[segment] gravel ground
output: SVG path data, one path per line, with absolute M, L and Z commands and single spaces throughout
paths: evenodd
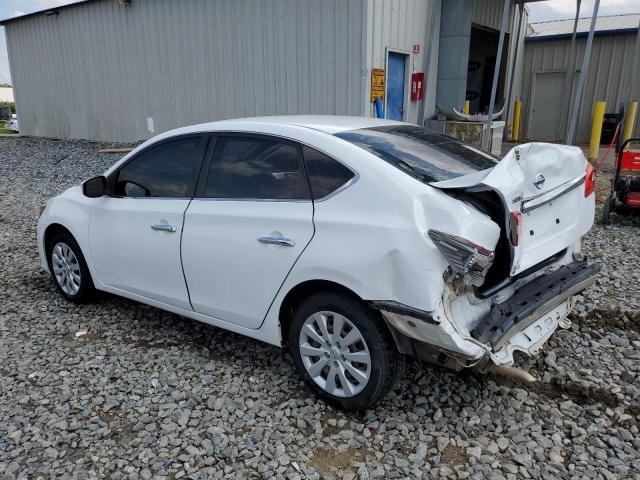
M 118 156 L 95 153 L 105 144 L 2 137 L 0 145 L 0 478 L 219 478 L 496 478 L 640 478 L 640 268 L 640 236 L 632 221 L 595 227 L 585 240 L 585 252 L 602 262 L 603 270 L 597 285 L 579 299 L 572 328 L 557 332 L 539 358 L 519 358 L 517 364 L 541 380 L 532 386 L 469 372 L 461 374 L 410 365 L 405 379 L 377 409 L 354 415 L 335 410 L 313 396 L 298 379 L 287 356 L 280 349 L 124 299 L 104 295 L 91 305 L 77 306 L 64 302 L 38 264 L 35 230 L 37 205 L 65 188 L 106 169 Z

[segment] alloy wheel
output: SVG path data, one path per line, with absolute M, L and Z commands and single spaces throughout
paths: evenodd
M 299 350 L 302 362 L 308 374 L 318 386 L 331 395 L 338 397 L 353 397 L 362 391 L 368 383 L 371 373 L 371 356 L 366 342 L 362 334 L 354 324 L 347 318 L 337 313 L 329 311 L 320 311 L 309 316 L 301 328 L 299 338 Z
M 81 274 L 80 265 L 76 256 L 71 248 L 65 242 L 59 242 L 53 248 L 51 256 L 54 275 L 58 284 L 64 293 L 70 296 L 76 295 L 80 289 L 81 281 Z

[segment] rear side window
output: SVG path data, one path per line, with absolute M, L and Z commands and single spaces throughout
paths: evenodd
M 141 153 L 124 165 L 119 171 L 114 191 L 114 195 L 128 197 L 185 197 L 190 196 L 201 161 L 201 136 L 196 136 L 164 142 Z
M 291 200 L 298 199 L 309 199 L 309 191 L 297 145 L 269 139 L 236 137 L 222 137 L 217 140 L 213 157 L 205 188 L 205 197 L 216 198 Z
M 354 173 L 339 162 L 321 152 L 307 146 L 303 146 L 302 151 L 310 182 L 312 196 L 314 200 L 320 199 L 336 191 L 354 177 Z
M 500 159 L 448 136 L 434 132 L 422 127 L 412 125 L 388 126 L 360 129 L 337 133 L 336 136 L 352 143 L 366 150 L 410 175 L 426 183 L 447 180 L 491 168 L 495 165 Z

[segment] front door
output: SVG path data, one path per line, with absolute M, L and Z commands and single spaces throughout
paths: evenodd
M 180 241 L 183 224 L 183 217 L 194 191 L 196 178 L 202 161 L 205 137 L 196 135 L 164 142 L 145 150 L 123 165 L 114 175 L 113 195 L 97 198 L 92 206 L 89 228 L 90 247 L 99 279 L 107 286 L 181 308 L 191 310 L 180 259 Z
M 528 134 L 528 138 L 533 141 L 559 141 L 561 138 L 560 125 L 562 114 L 562 104 L 568 102 L 569 97 L 563 98 L 563 87 L 565 76 L 565 72 L 541 72 L 535 74 L 530 127 Z
M 386 104 L 387 111 L 385 117 L 389 119 L 402 121 L 404 117 L 405 87 L 406 74 L 405 69 L 407 55 L 394 52 L 388 52 L 388 68 L 387 81 Z
M 258 328 L 287 275 L 313 235 L 313 207 L 300 155 L 300 147 L 295 143 L 263 136 L 237 135 L 218 137 L 206 180 L 198 189 L 196 196 L 186 212 L 182 246 L 183 265 L 192 304 L 196 312 L 250 328 Z

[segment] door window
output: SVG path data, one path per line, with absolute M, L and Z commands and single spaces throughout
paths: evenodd
M 309 178 L 313 199 L 318 200 L 334 192 L 345 184 L 354 177 L 354 173 L 349 169 L 337 161 L 325 154 L 307 146 L 303 146 L 302 151 Z
M 207 180 L 204 196 L 212 198 L 261 199 L 282 200 L 309 199 L 308 187 L 297 145 L 263 138 L 243 137 L 222 137 L 217 140 L 213 158 Z
M 201 160 L 201 136 L 195 136 L 164 142 L 143 152 L 127 163 L 119 171 L 114 190 L 114 195 L 129 197 L 190 197 Z

